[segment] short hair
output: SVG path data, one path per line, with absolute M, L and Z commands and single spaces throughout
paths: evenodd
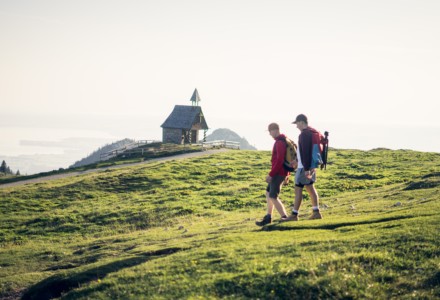
M 272 130 L 279 130 L 279 125 L 276 123 L 271 123 L 268 125 L 268 129 L 269 131 Z

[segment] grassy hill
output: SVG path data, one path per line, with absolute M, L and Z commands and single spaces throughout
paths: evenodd
M 379 149 L 370 151 L 334 150 L 329 154 L 328 170 L 319 172 L 317 188 L 320 193 L 324 220 L 307 221 L 311 203 L 306 198 L 300 212 L 300 222 L 275 223 L 260 229 L 253 223 L 265 213 L 264 178 L 268 170 L 270 153 L 261 151 L 232 151 L 194 159 L 129 167 L 14 188 L 0 189 L 0 298 L 47 299 L 169 299 L 240 298 L 281 299 L 367 299 L 410 298 L 427 299 L 440 298 L 440 249 L 439 230 L 440 154 Z M 283 201 L 291 205 L 293 201 L 293 185 L 289 184 L 282 192 Z
M 116 157 L 106 160 L 81 165 L 76 167 L 72 166 L 67 169 L 60 168 L 60 169 L 47 172 L 43 172 L 30 175 L 18 176 L 0 176 L 0 185 L 3 184 L 39 178 L 56 175 L 60 175 L 68 173 L 82 172 L 95 169 L 111 167 L 112 166 L 119 166 L 125 164 L 137 163 L 157 158 L 166 157 L 171 157 L 180 154 L 196 152 L 202 152 L 202 147 L 195 145 L 179 145 L 171 144 L 155 143 L 138 147 L 126 152 L 122 153 Z M 94 153 L 92 158 L 102 152 L 98 151 Z M 117 144 L 112 144 L 113 146 Z

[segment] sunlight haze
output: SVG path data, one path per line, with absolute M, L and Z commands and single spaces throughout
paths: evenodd
M 0 157 L 28 154 L 61 154 L 69 152 L 68 141 L 76 138 L 83 141 L 68 159 L 79 159 L 95 150 L 100 145 L 124 138 L 147 139 L 161 139 L 162 133 L 160 126 L 176 104 L 187 105 L 194 89 L 199 89 L 202 108 L 211 132 L 217 128 L 230 128 L 261 150 L 269 150 L 273 142 L 265 127 L 271 122 L 279 122 L 284 133 L 295 138 L 299 132 L 291 123 L 299 113 L 307 114 L 312 126 L 322 131 L 330 130 L 330 146 L 339 148 L 368 149 L 379 147 L 440 152 L 439 84 L 440 80 L 440 2 L 400 0 L 366 1 L 128 1 L 0 1 Z

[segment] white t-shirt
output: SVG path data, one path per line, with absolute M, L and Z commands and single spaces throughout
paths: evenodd
M 301 160 L 300 149 L 300 148 L 298 145 L 297 152 L 298 165 L 297 168 L 299 169 L 303 169 L 304 167 Z

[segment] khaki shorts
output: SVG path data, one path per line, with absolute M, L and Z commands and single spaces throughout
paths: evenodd
M 297 168 L 295 175 L 295 186 L 301 187 L 302 188 L 306 185 L 312 185 L 315 181 L 316 183 L 316 169 L 315 172 L 313 174 L 311 179 L 308 179 L 305 175 L 305 170 L 302 168 L 298 169 Z
M 279 195 L 285 179 L 286 178 L 285 176 L 275 175 L 272 179 L 272 180 L 268 185 L 266 191 L 269 192 L 269 197 L 273 199 L 277 199 Z

